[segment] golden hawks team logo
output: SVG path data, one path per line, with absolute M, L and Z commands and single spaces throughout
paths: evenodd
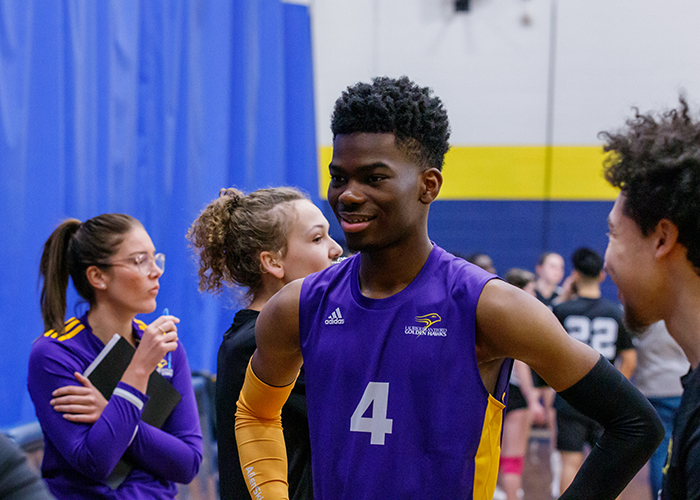
M 447 336 L 447 328 L 432 328 L 433 325 L 442 321 L 442 318 L 436 313 L 429 313 L 427 314 L 415 317 L 416 321 L 425 326 L 406 326 L 404 333 L 408 335 L 422 336 L 443 337 Z
M 436 313 L 430 313 L 422 316 L 418 316 L 415 318 L 417 322 L 425 324 L 424 330 L 428 328 L 435 323 L 439 322 L 443 319 Z
M 172 366 L 172 362 L 169 362 L 167 358 L 163 358 L 158 364 L 156 368 L 157 372 L 164 377 L 173 377 L 174 373 Z

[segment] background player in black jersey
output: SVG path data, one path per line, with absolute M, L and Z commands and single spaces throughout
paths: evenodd
M 592 249 L 583 247 L 576 250 L 572 256 L 573 269 L 571 279 L 577 290 L 577 296 L 572 300 L 554 306 L 553 312 L 571 336 L 591 346 L 611 362 L 620 359 L 620 370 L 629 380 L 636 366 L 636 353 L 622 320 L 622 310 L 618 305 L 607 299 L 601 297 L 600 284 L 605 278 L 603 267 L 603 259 Z M 565 491 L 572 481 L 583 462 L 583 449 L 586 442 L 593 446 L 602 432 L 600 425 L 574 409 L 558 396 L 555 405 L 557 412 L 557 448 L 561 453 L 562 464 L 561 481 L 561 491 Z
M 669 332 L 682 348 L 691 364 L 691 371 L 682 378 L 684 392 L 676 419 L 660 499 L 700 499 L 700 344 L 700 120 L 692 117 L 685 99 L 680 98 L 680 108 L 657 115 L 635 113 L 623 130 L 601 134 L 606 141 L 605 150 L 611 153 L 606 160 L 605 177 L 614 186 L 619 187 L 621 191 L 609 215 L 609 241 L 605 256 L 605 269 L 618 287 L 618 295 L 624 307 L 626 324 L 636 329 L 664 318 Z

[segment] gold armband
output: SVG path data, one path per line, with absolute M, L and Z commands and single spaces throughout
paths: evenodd
M 289 500 L 287 477 L 287 458 L 281 419 L 281 410 L 296 382 L 284 387 L 273 387 L 260 380 L 253 371 L 249 362 L 243 387 L 237 405 L 235 424 L 236 438 L 242 470 L 251 498 L 258 500 L 266 499 L 273 500 Z

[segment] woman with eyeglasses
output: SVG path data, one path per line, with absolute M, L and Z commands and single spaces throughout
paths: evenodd
M 255 350 L 255 322 L 265 303 L 287 283 L 326 268 L 342 254 L 342 248 L 328 235 L 329 223 L 318 208 L 300 191 L 289 186 L 256 190 L 246 195 L 235 188 L 223 189 L 192 224 L 187 236 L 199 257 L 199 290 L 219 294 L 228 285 L 245 292 L 242 309 L 237 312 L 231 326 L 225 333 L 218 353 L 216 395 L 219 483 L 221 500 L 250 498 L 239 460 L 234 429 L 235 411 L 249 361 Z M 289 499 L 294 500 L 311 500 L 312 494 L 310 443 L 303 371 L 281 413 L 288 459 Z
M 52 492 L 58 499 L 135 499 L 148 498 L 171 499 L 177 495 L 176 483 L 189 483 L 198 471 L 202 456 L 202 438 L 190 371 L 183 346 L 178 341 L 176 316 L 164 315 L 147 325 L 134 317 L 155 311 L 160 279 L 164 268 L 164 254 L 156 254 L 151 238 L 137 219 L 123 214 L 103 214 L 83 222 L 75 219 L 66 220 L 57 227 L 45 243 L 40 263 L 40 275 L 43 281 L 40 304 L 46 332 L 33 343 L 29 362 L 28 387 L 44 436 L 45 446 L 41 474 Z M 136 349 L 108 402 L 83 374 L 116 332 Z M 160 429 L 141 420 L 150 375 L 157 370 L 182 396 Z M 89 310 L 82 317 L 65 320 L 67 287 L 70 278 L 80 296 L 89 304 Z M 118 486 L 111 475 L 121 458 L 133 467 Z

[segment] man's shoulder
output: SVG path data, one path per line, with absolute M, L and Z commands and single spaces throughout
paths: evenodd
M 485 283 L 498 276 L 487 271 L 474 264 L 454 255 L 435 245 L 434 252 L 434 265 L 431 270 L 430 278 L 434 280 L 444 280 L 451 283 L 451 286 L 477 286 L 480 290 Z
M 690 399 L 695 399 L 694 404 L 700 408 L 700 367 L 691 370 L 686 374 L 681 377 L 682 384 L 686 392 L 694 391 L 693 392 L 694 397 Z
M 330 266 L 323 270 L 307 275 L 303 280 L 301 286 L 302 292 L 302 296 L 307 293 L 312 289 L 317 288 L 325 289 L 333 282 L 350 276 L 353 266 L 354 260 L 358 258 L 358 253 Z
M 699 498 L 694 494 L 700 494 L 698 479 L 700 479 L 700 370 L 697 368 L 682 377 L 684 392 L 675 422 L 673 438 L 674 444 L 671 460 L 671 466 L 668 472 L 668 478 L 673 484 L 665 483 L 664 488 L 668 487 L 668 492 L 672 494 L 661 497 L 668 498 L 683 490 L 689 498 Z

